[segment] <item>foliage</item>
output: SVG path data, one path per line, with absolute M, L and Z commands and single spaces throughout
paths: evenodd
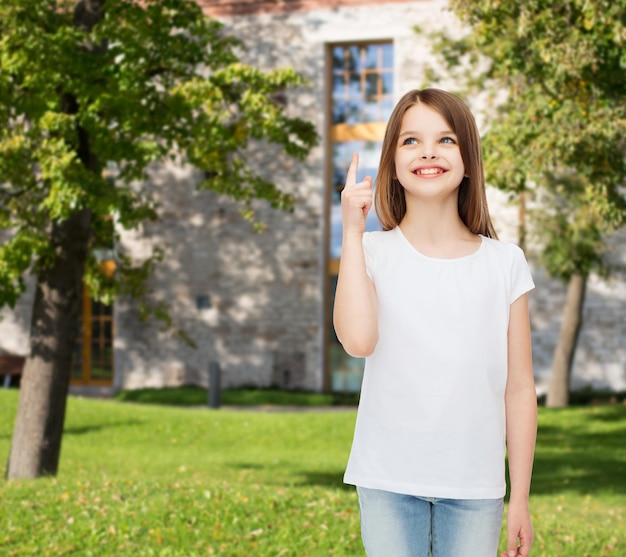
M 476 2 L 453 0 L 450 7 L 470 29 L 459 41 L 439 37 L 438 50 L 449 67 L 463 68 L 468 85 L 481 91 L 492 90 L 489 111 L 497 104 L 497 115 L 491 119 L 484 141 L 488 182 L 514 195 L 524 192 L 535 195 L 534 225 L 543 246 L 542 260 L 550 273 L 566 281 L 575 273 L 587 276 L 591 270 L 607 271 L 603 255 L 606 237 L 626 222 L 626 201 L 624 194 L 626 171 L 626 143 L 624 136 L 626 119 L 626 0 L 572 1 L 534 0 L 520 2 L 509 0 L 483 0 Z M 496 91 L 506 91 L 506 97 L 498 96 Z
M 170 408 L 69 398 L 62 464 L 58 477 L 29 482 L 10 482 L 0 485 L 0 553 L 7 556 L 46 555 L 194 556 L 207 555 L 250 556 L 362 556 L 358 525 L 358 506 L 354 490 L 340 483 L 354 427 L 355 411 L 299 412 L 268 412 Z M 540 408 L 537 453 L 531 501 L 536 537 L 534 553 L 538 557 L 617 557 L 626 543 L 626 533 L 622 527 L 626 516 L 626 445 L 622 442 L 626 431 L 626 407 L 620 404 L 559 410 Z M 17 400 L 16 390 L 0 390 L 0 460 L 6 459 Z
M 92 29 L 77 23 L 79 10 L 85 9 L 85 2 L 65 0 L 5 0 L 0 7 L 0 229 L 10 232 L 0 248 L 0 304 L 13 306 L 24 288 L 25 274 L 36 275 L 55 255 L 50 236 L 51 222 L 66 220 L 74 212 L 87 208 L 93 216 L 91 254 L 84 275 L 93 295 L 106 301 L 120 293 L 146 299 L 146 278 L 163 255 L 160 247 L 146 261 L 133 261 L 126 253 L 118 253 L 117 273 L 111 280 L 102 274 L 95 256 L 95 249 L 114 246 L 120 229 L 132 229 L 157 217 L 156 201 L 141 185 L 153 163 L 188 162 L 203 171 L 205 179 L 199 186 L 240 200 L 247 215 L 253 219 L 250 202 L 261 198 L 277 208 L 290 209 L 294 196 L 281 191 L 246 165 L 245 150 L 253 142 L 262 140 L 276 145 L 289 156 L 302 159 L 317 140 L 312 124 L 288 116 L 274 100 L 274 94 L 302 84 L 302 78 L 291 69 L 280 68 L 266 73 L 240 62 L 236 53 L 242 45 L 227 35 L 221 23 L 204 17 L 198 4 L 191 0 L 107 0 Z M 165 308 L 142 305 L 141 310 L 167 320 Z M 113 217 L 115 228 L 106 224 Z
M 220 400 L 223 405 L 236 406 L 297 406 L 301 407 L 322 406 L 334 406 L 341 405 L 354 406 L 358 403 L 359 393 L 327 393 L 296 391 L 287 391 L 275 389 L 266 389 L 242 388 L 240 389 L 223 389 L 220 394 Z M 118 392 L 115 397 L 119 401 L 182 406 L 190 405 L 194 406 L 207 405 L 208 393 L 206 388 L 188 385 L 179 387 L 151 388 L 127 390 Z

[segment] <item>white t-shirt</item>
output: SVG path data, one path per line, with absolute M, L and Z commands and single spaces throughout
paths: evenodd
M 499 498 L 505 495 L 505 413 L 504 396 L 507 377 L 507 332 L 511 302 L 535 287 L 522 249 L 513 244 L 484 237 L 478 250 L 469 256 L 452 259 L 430 258 L 420 253 L 409 243 L 398 227 L 390 231 L 365 233 L 363 240 L 367 271 L 375 285 L 378 301 L 378 341 L 374 353 L 367 358 L 353 443 L 344 481 L 359 486 L 418 496 L 463 499 Z

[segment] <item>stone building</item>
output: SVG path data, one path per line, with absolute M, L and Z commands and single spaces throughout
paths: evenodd
M 294 389 L 355 391 L 360 385 L 363 361 L 347 357 L 333 335 L 330 314 L 340 254 L 341 228 L 338 211 L 339 193 L 352 151 L 361 152 L 360 175 L 375 174 L 385 122 L 396 100 L 408 89 L 424 86 L 425 69 L 432 60 L 428 39 L 413 27 L 462 32 L 458 23 L 441 0 L 324 0 L 320 1 L 296 0 L 199 0 L 207 14 L 224 21 L 227 31 L 244 41 L 243 60 L 264 69 L 291 66 L 307 78 L 307 86 L 284 94 L 287 111 L 315 123 L 321 142 L 303 163 L 296 163 L 265 147 L 251 152 L 250 162 L 285 190 L 295 194 L 297 200 L 294 213 L 278 212 L 259 204 L 256 208 L 267 229 L 258 235 L 240 215 L 237 205 L 212 193 L 193 189 L 200 177 L 195 169 L 176 165 L 154 168 L 148 185 L 160 203 L 160 221 L 123 235 L 120 247 L 140 259 L 158 244 L 167 254 L 153 281 L 155 296 L 170 302 L 175 320 L 198 344 L 193 350 L 160 330 L 156 324 L 140 322 L 135 304 L 129 300 L 118 300 L 111 310 L 84 298 L 82 342 L 77 345 L 73 387 L 119 389 L 188 383 L 206 385 L 209 362 L 220 362 L 223 386 L 277 386 Z M 626 390 L 626 283 L 623 277 L 605 281 L 593 276 L 589 285 L 582 332 L 575 362 L 574 385 Z M 559 330 L 565 288 L 533 265 L 537 288 L 531 296 L 535 372 L 540 390 L 546 383 Z M 32 298 L 27 294 L 0 324 L 0 351 L 20 355 L 28 351 L 27 324 Z M 499 191 L 488 191 L 496 228 L 501 238 L 516 241 L 518 212 Z M 623 263 L 626 256 L 623 244 L 616 242 L 615 258 Z M 377 223 L 372 213 L 369 226 L 376 229 Z M 444 88 L 454 84 L 437 83 Z

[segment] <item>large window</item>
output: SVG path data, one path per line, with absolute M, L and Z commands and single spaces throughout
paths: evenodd
M 328 262 L 329 316 L 331 315 L 341 252 L 342 233 L 340 195 L 345 183 L 345 177 L 352 155 L 356 150 L 359 154 L 358 180 L 370 174 L 375 180 L 386 123 L 393 108 L 393 45 L 387 41 L 377 43 L 332 45 L 330 49 L 331 69 L 331 78 L 329 151 L 331 168 L 330 177 L 329 230 Z M 327 361 L 330 390 L 352 392 L 360 390 L 363 370 L 363 360 L 350 357 L 343 350 L 336 337 L 330 316 Z M 381 228 L 372 209 L 367 220 L 367 230 L 375 230 Z

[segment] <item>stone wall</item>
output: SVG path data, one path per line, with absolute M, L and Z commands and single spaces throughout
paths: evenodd
M 297 206 L 293 214 L 279 213 L 258 204 L 258 216 L 266 225 L 266 230 L 258 234 L 242 217 L 234 204 L 210 192 L 193 190 L 199 178 L 191 168 L 156 168 L 150 185 L 161 202 L 160 222 L 145 228 L 141 234 L 124 235 L 123 248 L 133 253 L 149 253 L 153 245 L 165 248 L 166 256 L 152 284 L 157 297 L 170 302 L 176 321 L 198 345 L 194 350 L 158 330 L 156 325 L 141 324 L 130 300 L 117 304 L 116 373 L 123 388 L 184 383 L 206 384 L 209 361 L 220 362 L 224 387 L 239 385 L 266 386 L 274 384 L 298 388 L 316 389 L 321 385 L 322 285 L 323 272 L 321 179 L 305 164 L 296 168 L 276 155 L 258 163 L 280 176 L 289 177 L 282 185 L 299 196 Z

